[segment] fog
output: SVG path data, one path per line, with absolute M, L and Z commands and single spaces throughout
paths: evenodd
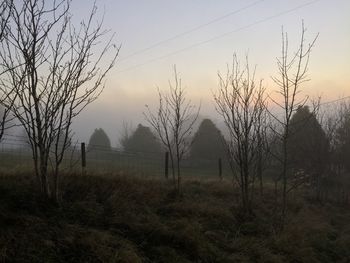
M 295 0 L 291 1 L 269 0 L 181 0 L 175 1 L 153 0 L 61 0 L 55 1 L 33 0 L 1 0 L 0 5 L 0 262 L 314 262 L 350 262 L 350 98 L 349 21 L 350 1 Z
M 257 66 L 257 79 L 262 78 L 270 95 L 274 96 L 276 88 L 270 77 L 277 74 L 276 59 L 280 54 L 281 26 L 287 31 L 290 39 L 290 49 L 293 50 L 298 41 L 303 18 L 307 28 L 308 40 L 320 33 L 310 63 L 309 71 L 310 81 L 303 85 L 303 95 L 313 98 L 322 97 L 323 102 L 349 95 L 350 77 L 347 70 L 350 66 L 347 57 L 350 38 L 343 26 L 348 24 L 347 11 L 349 7 L 349 1 L 338 1 L 336 5 L 325 1 L 318 2 L 316 8 L 311 4 L 261 23 L 256 22 L 304 4 L 304 1 L 287 1 L 283 3 L 272 1 L 264 3 L 240 1 L 223 1 L 219 4 L 178 1 L 169 8 L 167 3 L 161 1 L 139 2 L 102 1 L 97 3 L 100 15 L 104 12 L 104 26 L 116 33 L 115 42 L 122 47 L 115 66 L 108 76 L 105 89 L 98 100 L 87 108 L 74 122 L 73 129 L 79 140 L 86 141 L 94 129 L 98 127 L 104 128 L 115 144 L 123 121 L 128 121 L 136 125 L 140 123 L 146 124 L 142 113 L 145 109 L 145 104 L 152 106 L 157 105 L 157 86 L 162 90 L 168 89 L 168 80 L 173 80 L 172 67 L 176 65 L 188 94 L 188 98 L 195 104 L 202 103 L 201 114 L 220 123 L 214 107 L 212 95 L 218 87 L 217 73 L 226 71 L 227 65 L 231 63 L 233 52 L 237 53 L 243 61 L 246 54 L 248 54 L 250 63 Z M 83 9 L 77 0 L 72 2 L 72 12 L 78 11 L 81 17 L 90 11 L 89 5 L 94 1 L 86 1 Z M 249 8 L 222 18 L 223 15 L 242 8 L 247 5 L 253 5 Z M 215 40 L 211 39 L 229 32 L 233 32 Z M 220 17 L 216 23 L 205 24 Z M 207 25 L 197 29 L 200 25 Z M 75 19 L 79 21 L 78 15 Z

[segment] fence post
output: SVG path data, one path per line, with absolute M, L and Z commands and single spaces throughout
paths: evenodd
M 220 157 L 218 160 L 219 175 L 220 180 L 222 180 L 222 160 Z
M 81 159 L 82 171 L 82 175 L 85 175 L 86 173 L 86 156 L 85 143 L 83 143 L 85 142 L 81 143 Z
M 166 152 L 165 155 L 165 178 L 168 179 L 169 165 L 169 152 Z

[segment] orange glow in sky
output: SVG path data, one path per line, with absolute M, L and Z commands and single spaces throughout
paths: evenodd
M 176 65 L 188 94 L 194 103 L 202 103 L 202 115 L 217 119 L 212 96 L 218 84 L 217 73 L 225 71 L 235 51 L 242 60 L 248 53 L 250 63 L 257 66 L 257 78 L 263 78 L 267 89 L 271 92 L 276 89 L 270 77 L 277 74 L 276 57 L 280 56 L 281 42 L 281 27 L 288 33 L 291 53 L 299 42 L 302 20 L 307 28 L 306 41 L 311 41 L 319 32 L 319 37 L 311 55 L 309 70 L 310 81 L 303 87 L 303 94 L 313 97 L 322 96 L 323 101 L 350 95 L 350 8 L 350 0 L 259 0 L 223 0 L 219 1 L 203 0 L 183 0 L 175 1 L 153 0 L 98 0 L 97 4 L 100 14 L 104 14 L 104 26 L 116 33 L 116 43 L 122 45 L 119 59 L 115 67 L 109 75 L 104 92 L 96 103 L 88 108 L 78 120 L 75 126 L 78 134 L 85 140 L 96 127 L 105 128 L 112 141 L 116 141 L 119 127 L 123 120 L 130 120 L 136 125 L 140 122 L 145 123 L 142 113 L 145 104 L 152 105 L 157 102 L 157 88 L 168 89 L 168 81 L 172 79 L 172 66 Z M 78 19 L 86 14 L 95 0 L 75 0 L 72 4 L 72 14 Z M 91 125 L 91 116 L 96 120 Z

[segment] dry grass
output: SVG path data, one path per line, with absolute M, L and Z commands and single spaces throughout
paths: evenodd
M 348 208 L 326 204 L 322 206 L 305 200 L 300 196 L 290 202 L 288 221 L 283 233 L 275 234 L 271 195 L 267 191 L 265 199 L 256 201 L 255 216 L 248 220 L 241 220 L 237 202 L 238 195 L 233 190 L 232 184 L 227 181 L 188 179 L 184 181 L 182 198 L 175 196 L 171 183 L 160 179 L 104 175 L 94 176 L 64 176 L 62 183 L 62 203 L 60 207 L 51 205 L 43 200 L 36 192 L 36 186 L 30 177 L 23 175 L 2 175 L 0 179 L 0 262 L 350 262 L 350 213 Z

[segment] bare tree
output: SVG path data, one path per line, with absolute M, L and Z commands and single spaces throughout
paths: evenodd
M 122 128 L 120 132 L 119 138 L 119 142 L 120 146 L 122 146 L 125 151 L 125 149 L 126 145 L 130 138 L 130 137 L 135 130 L 134 126 L 133 126 L 132 122 L 129 122 L 125 120 L 123 120 L 122 123 Z
M 119 49 L 111 42 L 113 37 L 108 38 L 104 45 L 100 44 L 108 31 L 102 29 L 102 22 L 95 22 L 97 7 L 94 5 L 90 14 L 86 21 L 82 21 L 78 27 L 73 26 L 70 11 L 70 0 L 64 0 L 49 2 L 42 0 L 21 0 L 14 4 L 9 21 L 10 27 L 4 38 L 0 48 L 0 57 L 3 62 L 2 68 L 6 76 L 0 80 L 8 103 L 14 101 L 12 112 L 23 126 L 28 136 L 32 151 L 36 176 L 40 184 L 42 193 L 57 202 L 59 197 L 59 169 L 64 157 L 65 151 L 70 144 L 71 125 L 74 118 L 88 105 L 98 98 L 103 89 L 106 75 L 114 65 Z M 113 52 L 109 60 L 105 61 L 108 51 Z M 49 163 L 52 163 L 52 173 L 48 173 Z M 11 92 L 14 88 L 15 92 Z
M 189 149 L 190 143 L 189 138 L 192 132 L 195 123 L 198 117 L 200 108 L 192 104 L 191 100 L 186 99 L 185 89 L 181 86 L 181 80 L 178 76 L 175 65 L 174 68 L 174 83 L 169 82 L 169 93 L 163 93 L 158 89 L 159 103 L 158 109 L 154 112 L 146 105 L 148 111 L 144 113 L 145 118 L 154 129 L 162 142 L 164 146 L 169 153 L 171 163 L 173 180 L 178 194 L 180 194 L 181 176 L 181 162 L 184 156 Z
M 305 37 L 306 29 L 303 22 L 302 25 L 301 38 L 296 52 L 290 56 L 289 49 L 288 34 L 282 30 L 282 42 L 281 57 L 277 58 L 278 76 L 272 78 L 278 88 L 277 92 L 281 98 L 281 102 L 271 98 L 274 103 L 283 111 L 282 117 L 271 114 L 281 127 L 281 132 L 274 130 L 277 136 L 280 138 L 282 146 L 282 156 L 280 160 L 282 164 L 282 171 L 279 180 L 282 180 L 282 204 L 281 227 L 283 227 L 286 213 L 286 205 L 288 189 L 288 164 L 289 160 L 288 153 L 290 130 L 290 122 L 294 112 L 301 106 L 305 104 L 309 97 L 299 98 L 298 96 L 301 90 L 302 84 L 308 81 L 308 68 L 310 55 L 313 47 L 317 39 L 318 35 L 308 44 L 305 43 Z
M 262 80 L 256 83 L 255 78 L 255 70 L 251 71 L 249 65 L 248 58 L 246 58 L 246 63 L 242 70 L 236 55 L 234 53 L 232 67 L 228 69 L 225 76 L 219 75 L 219 87 L 217 92 L 214 96 L 217 112 L 221 115 L 224 120 L 229 133 L 229 137 L 227 142 L 228 158 L 232 172 L 236 179 L 240 188 L 241 195 L 242 207 L 247 214 L 251 214 L 251 204 L 253 193 L 254 182 L 257 175 L 257 166 L 261 160 L 259 154 L 260 148 L 262 145 L 263 118 L 265 107 L 264 89 L 262 85 Z
M 264 184 L 263 183 L 263 173 L 269 164 L 271 157 L 269 153 L 270 151 L 270 147 L 269 142 L 270 138 L 269 129 L 270 121 L 267 109 L 268 107 L 266 100 L 266 97 L 265 99 L 260 101 L 261 105 L 260 107 L 263 109 L 258 119 L 257 130 L 257 150 L 256 155 L 257 153 L 256 168 L 257 178 L 259 181 L 259 190 L 261 198 L 263 195 Z
M 8 22 L 10 17 L 12 5 L 13 5 L 13 1 L 11 0 L 5 0 L 0 3 L 0 42 L 1 44 L 3 40 L 3 36 L 6 34 L 6 30 L 8 29 Z M 9 107 L 5 107 L 4 102 L 6 99 L 6 94 L 2 94 L 2 89 L 0 86 L 0 141 L 1 141 L 4 134 L 5 128 L 9 128 L 5 125 L 8 123 L 8 118 L 10 113 L 10 109 L 12 105 L 12 103 L 10 103 Z M 0 74 L 0 78 L 4 73 L 1 69 Z
M 0 4 L 0 40 L 3 39 L 3 35 L 5 34 L 6 30 L 8 27 L 8 22 L 10 17 L 11 9 L 13 5 L 13 0 L 3 0 Z

